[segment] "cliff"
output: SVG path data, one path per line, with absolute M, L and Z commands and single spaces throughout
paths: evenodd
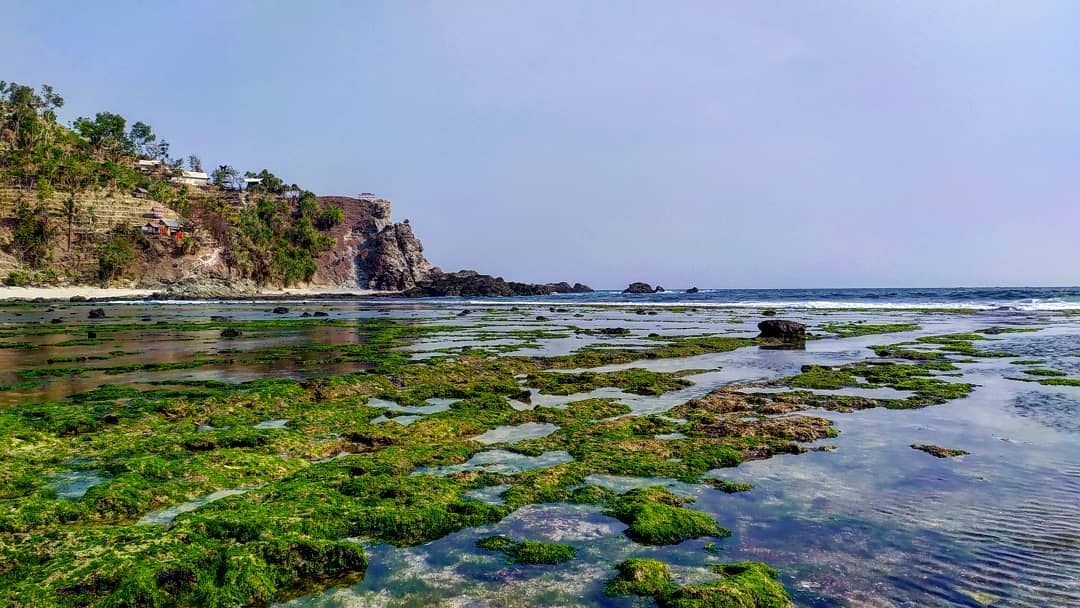
M 329 230 L 329 234 L 334 240 L 333 248 L 317 260 L 318 268 L 313 282 L 317 284 L 387 291 L 402 291 L 410 289 L 428 276 L 432 268 L 423 255 L 423 247 L 408 223 L 394 223 L 391 218 L 390 202 L 386 200 L 359 199 L 339 196 L 325 196 L 318 199 L 322 206 L 336 205 L 345 212 L 345 221 Z

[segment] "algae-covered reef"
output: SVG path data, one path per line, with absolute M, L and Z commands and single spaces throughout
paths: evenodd
M 643 545 L 675 544 L 690 538 L 727 536 L 724 522 L 694 509 L 691 500 L 655 486 L 620 494 L 590 483 L 590 475 L 671 478 L 717 492 L 748 490 L 747 484 L 726 484 L 704 474 L 745 461 L 807 450 L 800 444 L 836 435 L 830 421 L 798 411 L 822 405 L 823 396 L 798 391 L 764 394 L 724 388 L 672 408 L 669 416 L 638 416 L 616 399 L 567 399 L 556 406 L 530 406 L 528 385 L 550 394 L 571 395 L 598 387 L 618 387 L 634 394 L 659 395 L 690 385 L 684 374 L 637 369 L 599 373 L 586 367 L 727 351 L 759 344 L 754 338 L 710 336 L 651 337 L 644 346 L 582 349 L 567 355 L 541 357 L 499 356 L 479 348 L 414 360 L 403 349 L 411 340 L 456 327 L 377 320 L 286 320 L 164 324 L 179 332 L 237 328 L 243 334 L 306 322 L 347 329 L 361 338 L 349 345 L 309 346 L 321 360 L 361 364 L 353 373 L 305 379 L 276 378 L 237 384 L 179 379 L 143 386 L 107 385 L 60 399 L 12 405 L 0 413 L 0 604 L 20 606 L 216 606 L 259 605 L 362 579 L 369 564 L 363 542 L 408 546 L 438 539 L 458 530 L 495 523 L 524 505 L 557 501 L 590 505 L 628 524 L 627 537 Z M 653 597 L 662 605 L 787 605 L 786 593 L 766 566 L 738 564 L 721 567 L 716 583 L 680 587 L 662 576 L 654 588 L 624 588 Z M 933 378 L 943 363 L 883 366 L 864 363 L 829 371 L 804 371 L 812 378 L 840 373 L 841 387 L 862 381 L 914 392 L 901 407 L 920 407 L 965 395 L 971 386 Z M 573 546 L 494 536 L 481 545 L 521 564 L 552 564 L 574 558 Z M 528 424 L 554 430 L 542 436 L 489 445 L 476 439 L 491 430 Z M 5 329 L 5 337 L 18 340 L 64 329 L 32 325 Z M 238 359 L 289 356 L 289 347 L 228 354 Z M 87 479 L 81 492 L 57 491 L 56 479 L 74 475 Z M 505 486 L 495 503 L 468 498 L 470 491 Z M 103 339 L 131 329 L 133 324 L 100 324 L 95 329 Z M 859 407 L 894 406 L 891 402 L 864 402 Z
M 631 558 L 617 565 L 618 574 L 608 582 L 606 593 L 611 596 L 634 595 L 654 598 L 660 608 L 788 608 L 794 605 L 782 585 L 776 580 L 777 571 L 760 562 L 742 562 L 713 566 L 712 571 L 722 577 L 717 581 L 701 584 L 681 586 L 674 582 L 667 564 L 657 560 L 642 558 Z

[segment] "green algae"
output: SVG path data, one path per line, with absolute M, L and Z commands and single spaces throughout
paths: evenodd
M 778 571 L 759 562 L 741 562 L 713 566 L 712 571 L 722 576 L 721 580 L 702 584 L 682 586 L 675 583 L 666 564 L 655 559 L 641 558 L 629 558 L 616 566 L 617 574 L 607 582 L 606 594 L 610 596 L 636 595 L 653 598 L 660 608 L 788 608 L 794 606 L 785 588 L 776 580 Z
M 1067 376 L 1067 373 L 1058 370 L 1041 368 L 1024 369 L 1022 373 L 1035 376 L 1054 377 Z
M 1044 364 L 1046 361 L 1042 359 L 1018 359 L 1020 360 L 1011 361 L 1010 364 L 1017 365 L 1035 365 Z
M 1074 378 L 1047 378 L 1039 381 L 1039 384 L 1047 386 L 1066 386 L 1075 387 L 1080 386 L 1080 379 Z
M 588 372 L 572 373 L 543 373 L 531 374 L 526 381 L 526 386 L 539 389 L 542 394 L 569 395 L 588 392 L 603 387 L 615 387 L 629 393 L 641 395 L 658 395 L 692 385 L 690 381 L 680 378 L 678 374 L 665 373 L 635 368 L 615 372 L 603 373 Z
M 968 452 L 960 449 L 948 448 L 943 447 L 930 444 L 912 444 L 910 447 L 916 450 L 922 451 L 939 458 L 955 457 L 969 454 Z
M 710 515 L 685 508 L 690 499 L 677 497 L 664 487 L 656 486 L 632 490 L 610 501 L 606 513 L 628 524 L 626 535 L 637 542 L 650 545 L 668 545 L 706 536 L 716 537 L 729 536 L 731 531 L 721 527 Z
M 710 478 L 705 480 L 708 485 L 725 493 L 729 494 L 743 492 L 753 489 L 753 483 L 734 482 L 715 478 Z
M 835 334 L 837 337 L 844 338 L 887 333 L 895 333 L 918 330 L 920 326 L 910 323 L 884 324 L 869 324 L 858 322 L 851 322 L 849 323 L 829 323 L 818 326 L 819 330 Z
M 511 563 L 535 565 L 551 565 L 560 564 L 572 560 L 576 554 L 576 549 L 564 544 L 524 540 L 525 541 L 515 541 L 504 535 L 495 535 L 479 539 L 476 544 L 479 548 L 501 552 L 507 555 Z

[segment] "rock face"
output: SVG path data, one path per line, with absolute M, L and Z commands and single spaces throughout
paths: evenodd
M 647 283 L 641 282 L 633 282 L 621 293 L 643 294 L 650 293 L 654 293 L 653 287 Z
M 692 287 L 688 289 L 687 288 L 686 293 L 691 294 L 698 293 L 699 289 L 696 287 Z
M 423 246 L 406 221 L 393 224 L 390 213 L 390 201 L 374 200 L 335 196 L 319 197 L 320 204 L 340 206 L 345 213 L 345 221 L 330 230 L 330 235 L 336 240 L 333 249 L 318 260 L 318 269 L 314 279 L 314 283 L 388 291 L 404 291 L 414 287 L 418 282 L 426 278 L 433 268 L 423 255 Z
M 805 340 L 806 325 L 792 321 L 776 319 L 761 321 L 758 325 L 760 332 L 759 338 L 763 338 L 778 339 L 788 341 Z
M 426 277 L 416 282 L 415 286 L 404 291 L 403 295 L 410 297 L 439 297 L 450 296 L 473 297 L 499 297 L 549 295 L 553 293 L 579 293 L 593 290 L 579 283 L 571 287 L 568 283 L 544 284 L 535 284 L 505 281 L 504 278 L 481 274 L 475 271 L 466 270 L 450 273 L 445 273 L 436 268 L 429 271 Z

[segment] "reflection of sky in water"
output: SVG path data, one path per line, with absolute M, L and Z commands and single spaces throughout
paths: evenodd
M 250 489 L 228 489 L 218 491 L 201 498 L 174 506 L 149 513 L 138 520 L 137 525 L 152 525 L 157 524 L 169 526 L 177 516 L 187 512 L 193 511 L 205 505 L 227 497 L 246 493 Z
M 549 435 L 559 429 L 556 425 L 549 423 L 534 423 L 530 422 L 514 426 L 498 426 L 472 439 L 483 444 L 508 443 L 512 444 L 527 440 L 540 438 Z
M 59 499 L 76 499 L 84 496 L 91 487 L 108 481 L 110 477 L 98 471 L 62 471 L 50 476 L 50 480 L 47 486 L 55 491 Z
M 969 398 L 919 410 L 869 410 L 850 413 L 813 412 L 834 420 L 841 436 L 827 440 L 839 450 L 780 456 L 710 473 L 720 478 L 755 484 L 752 491 L 729 495 L 709 487 L 668 480 L 591 475 L 588 482 L 621 491 L 643 485 L 667 485 L 734 532 L 733 538 L 716 540 L 717 554 L 704 551 L 707 538 L 659 548 L 637 546 L 622 535 L 623 525 L 593 506 L 539 505 L 522 508 L 494 526 L 465 530 L 415 548 L 369 547 L 370 567 L 363 584 L 297 600 L 296 605 L 325 606 L 470 604 L 509 605 L 629 605 L 603 596 L 603 584 L 615 563 L 629 556 L 651 556 L 670 562 L 677 576 L 692 581 L 706 564 L 747 559 L 762 560 L 780 568 L 782 579 L 801 606 L 979 606 L 977 600 L 994 599 L 993 606 L 1080 606 L 1080 518 L 1076 508 L 1080 495 L 1080 388 L 1050 387 L 1004 379 L 1023 370 L 1005 358 L 959 364 L 967 381 L 980 385 Z M 628 309 L 569 308 L 564 314 L 533 306 L 492 315 L 473 305 L 474 315 L 457 319 L 455 306 L 319 302 L 289 305 L 293 312 L 327 310 L 336 317 L 396 316 L 467 328 L 466 334 L 439 334 L 411 348 L 526 345 L 515 354 L 565 354 L 583 346 L 639 344 L 648 333 L 754 335 L 758 318 L 753 311 L 697 310 L 645 316 Z M 815 324 L 859 320 L 869 323 L 919 322 L 917 332 L 807 341 L 805 350 L 744 349 L 675 360 L 643 360 L 604 369 L 639 367 L 660 371 L 711 370 L 688 377 L 695 385 L 660 397 L 630 395 L 616 389 L 563 397 L 534 394 L 530 405 L 561 405 L 592 396 L 615 397 L 638 413 L 660 412 L 723 385 L 781 378 L 809 363 L 833 365 L 874 357 L 868 346 L 1010 323 L 1029 323 L 1034 316 L 1003 313 L 952 315 L 908 312 L 784 311 L 781 316 Z M 194 352 L 228 348 L 301 347 L 307 341 L 347 341 L 347 333 L 274 332 L 233 341 L 218 340 L 215 332 L 200 332 L 193 341 L 176 341 L 151 328 L 144 337 L 133 331 L 106 345 L 18 351 L 0 348 L 0 370 L 36 367 L 42 357 L 95 353 L 103 349 L 142 350 L 158 360 L 184 360 Z M 1040 366 L 1080 376 L 1080 318 L 1046 316 L 1049 327 L 1033 334 L 1001 334 L 975 344 L 981 349 L 1011 351 L 1020 357 L 1046 359 Z M 332 365 L 306 370 L 287 362 L 56 381 L 41 391 L 20 391 L 18 401 L 45 394 L 55 398 L 105 382 L 202 377 L 233 381 L 278 374 L 336 373 Z M 491 533 L 570 543 L 580 552 L 569 567 L 508 566 L 503 555 L 474 549 L 475 539 Z M 214 313 L 243 318 L 274 318 L 267 303 L 198 306 L 107 306 L 110 321 L 141 318 L 206 320 Z M 461 464 L 416 472 L 443 475 L 456 471 L 483 470 L 510 473 L 571 461 L 564 451 L 533 457 L 490 449 Z M 574 335 L 550 339 L 503 335 L 494 343 L 483 340 L 503 332 L 541 328 L 568 334 L 571 328 L 627 327 L 632 336 Z M 416 408 L 373 400 L 368 404 L 401 413 L 398 423 L 446 409 L 452 400 L 430 401 Z M 914 443 L 928 443 L 971 451 L 962 459 L 938 459 L 908 447 Z M 219 495 L 215 494 L 150 515 L 162 523 Z M 469 492 L 464 498 L 497 503 L 504 486 Z M 72 307 L 55 313 L 85 323 L 85 307 Z M 28 339 L 54 342 L 86 335 L 82 327 L 69 336 L 43 336 Z M 513 430 L 502 429 L 488 439 L 515 440 Z M 552 325 L 533 322 L 536 314 L 552 318 Z

